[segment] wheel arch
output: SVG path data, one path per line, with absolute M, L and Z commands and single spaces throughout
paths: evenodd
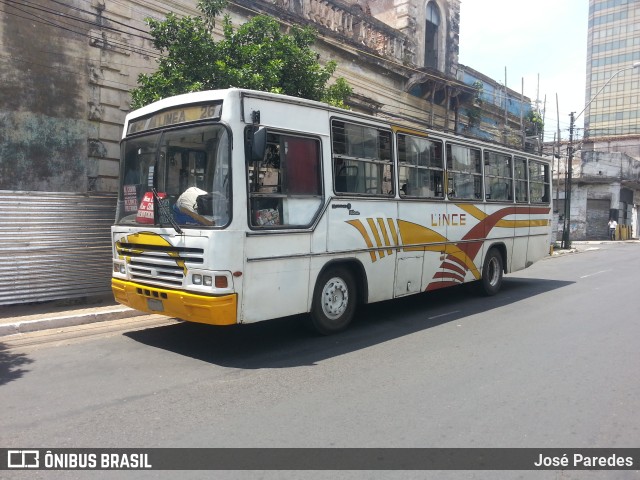
M 498 251 L 502 258 L 502 265 L 503 273 L 508 273 L 508 267 L 507 248 L 505 244 L 501 242 L 497 242 L 492 244 L 487 248 L 486 248 L 484 257 L 486 258 L 487 255 L 492 248 Z M 484 258 L 483 263 L 484 265 Z
M 350 258 L 348 259 L 335 259 L 328 262 L 320 269 L 314 281 L 313 291 L 315 294 L 315 289 L 318 288 L 317 282 L 324 272 L 331 268 L 340 267 L 347 268 L 352 274 L 356 283 L 357 299 L 357 304 L 364 304 L 368 303 L 368 282 L 366 272 L 364 267 L 360 261 L 354 258 Z M 311 309 L 313 306 L 313 299 L 309 305 Z M 312 294 L 311 299 L 315 296 Z

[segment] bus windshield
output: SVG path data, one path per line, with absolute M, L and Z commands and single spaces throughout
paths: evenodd
M 122 143 L 121 183 L 116 222 L 121 225 L 152 225 L 182 227 L 200 227 L 204 226 L 223 227 L 229 223 L 231 207 L 230 186 L 230 156 L 229 137 L 226 129 L 219 125 L 208 125 L 176 129 L 125 139 Z

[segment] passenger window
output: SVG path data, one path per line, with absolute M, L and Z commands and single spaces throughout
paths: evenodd
M 482 199 L 482 177 L 481 152 L 479 149 L 453 144 L 447 144 L 448 197 L 452 199 L 475 200 Z
M 527 160 L 521 157 L 515 157 L 514 163 L 516 203 L 528 203 L 529 196 Z
M 403 134 L 397 135 L 398 150 L 400 197 L 444 198 L 444 190 L 443 185 L 444 171 L 442 142 L 420 137 L 416 137 Z
M 531 161 L 529 163 L 530 187 L 530 197 L 532 203 L 549 203 L 550 199 L 550 185 L 549 166 L 541 162 Z
M 336 193 L 350 193 L 389 196 L 393 195 L 393 168 L 391 152 L 391 132 L 373 127 L 348 123 L 334 119 L 332 123 L 332 136 L 334 187 Z
M 250 222 L 251 226 L 256 228 L 307 227 L 313 222 L 323 203 L 321 174 L 320 143 L 317 139 L 300 136 L 280 134 L 275 132 L 268 132 L 266 153 L 262 161 L 248 163 Z
M 489 151 L 484 151 L 485 196 L 487 200 L 496 201 L 513 201 L 513 196 L 512 192 L 513 186 L 513 177 L 511 165 L 512 157 L 510 155 Z

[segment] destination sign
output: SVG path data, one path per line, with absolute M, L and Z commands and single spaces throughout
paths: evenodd
M 214 103 L 212 104 L 205 104 L 182 106 L 168 109 L 140 119 L 130 121 L 128 125 L 127 134 L 133 134 L 148 130 L 194 121 L 221 118 L 222 103 Z

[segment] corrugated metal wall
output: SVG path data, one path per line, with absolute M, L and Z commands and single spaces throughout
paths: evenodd
M 610 205 L 611 201 L 608 199 L 587 199 L 586 216 L 586 240 L 599 240 L 608 238 L 608 222 L 610 214 Z
M 116 194 L 89 194 L 0 191 L 0 305 L 6 305 L 109 294 L 112 263 L 110 243 L 110 227 L 115 219 Z

